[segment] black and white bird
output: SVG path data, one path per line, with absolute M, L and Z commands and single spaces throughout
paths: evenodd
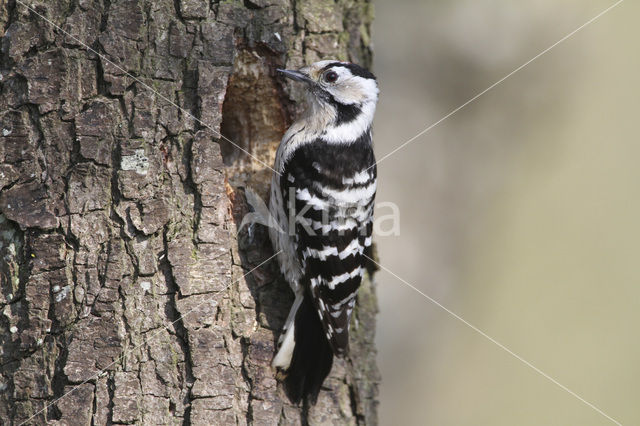
M 376 165 L 372 144 L 371 127 L 378 97 L 377 79 L 371 72 L 353 63 L 325 60 L 297 70 L 277 70 L 284 75 L 305 85 L 308 105 L 304 114 L 286 132 L 277 151 L 271 189 L 269 210 L 280 226 L 270 228 L 270 236 L 283 274 L 295 294 L 295 299 L 278 342 L 278 350 L 272 364 L 279 372 L 290 398 L 296 403 L 303 399 L 315 404 L 321 386 L 331 369 L 334 355 L 343 357 L 348 351 L 350 322 L 358 290 L 370 257 L 374 199 L 376 191 Z

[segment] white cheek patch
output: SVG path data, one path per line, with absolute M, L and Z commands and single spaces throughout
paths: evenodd
M 375 80 L 351 75 L 349 71 L 343 68 L 335 68 L 339 75 L 338 85 L 326 87 L 326 90 L 339 102 L 346 105 L 358 104 L 371 101 L 376 102 L 379 91 Z
M 361 113 L 353 120 L 342 124 L 338 126 L 332 126 L 326 129 L 322 136 L 325 141 L 331 143 L 349 143 L 358 139 L 361 135 L 365 133 L 372 123 L 375 112 L 376 104 L 379 91 L 375 80 L 351 75 L 350 71 L 344 68 L 337 67 L 336 69 L 344 80 L 342 84 L 336 86 L 328 89 L 328 90 L 338 102 L 347 105 L 360 104 Z

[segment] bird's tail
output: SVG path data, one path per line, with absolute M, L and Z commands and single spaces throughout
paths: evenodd
M 272 365 L 280 370 L 286 392 L 291 401 L 297 404 L 302 400 L 307 400 L 311 405 L 315 403 L 322 384 L 330 372 L 333 360 L 333 352 L 325 334 L 318 314 L 309 297 L 298 295 L 295 300 L 281 338 L 281 345 Z

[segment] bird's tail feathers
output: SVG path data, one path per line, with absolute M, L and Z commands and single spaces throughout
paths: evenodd
M 321 386 L 331 370 L 333 359 L 333 352 L 325 334 L 318 314 L 309 297 L 302 298 L 296 308 L 297 297 L 290 315 L 294 315 L 292 324 L 284 328 L 282 343 L 272 365 L 280 370 L 279 375 L 283 380 L 288 397 L 295 403 L 305 400 L 312 404 L 316 402 Z

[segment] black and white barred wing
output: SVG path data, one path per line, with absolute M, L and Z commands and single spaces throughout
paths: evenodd
M 367 264 L 366 254 L 371 244 L 372 214 L 375 191 L 375 170 L 367 173 L 370 178 L 360 178 L 366 185 L 353 182 L 353 177 L 332 183 L 330 176 L 318 176 L 319 170 L 303 170 L 293 167 L 285 177 L 288 187 L 283 189 L 287 201 L 295 196 L 295 230 L 294 241 L 299 260 L 303 270 L 303 286 L 320 317 L 324 332 L 335 354 L 342 355 L 348 350 L 348 334 L 351 315 L 353 311 L 358 290 Z

